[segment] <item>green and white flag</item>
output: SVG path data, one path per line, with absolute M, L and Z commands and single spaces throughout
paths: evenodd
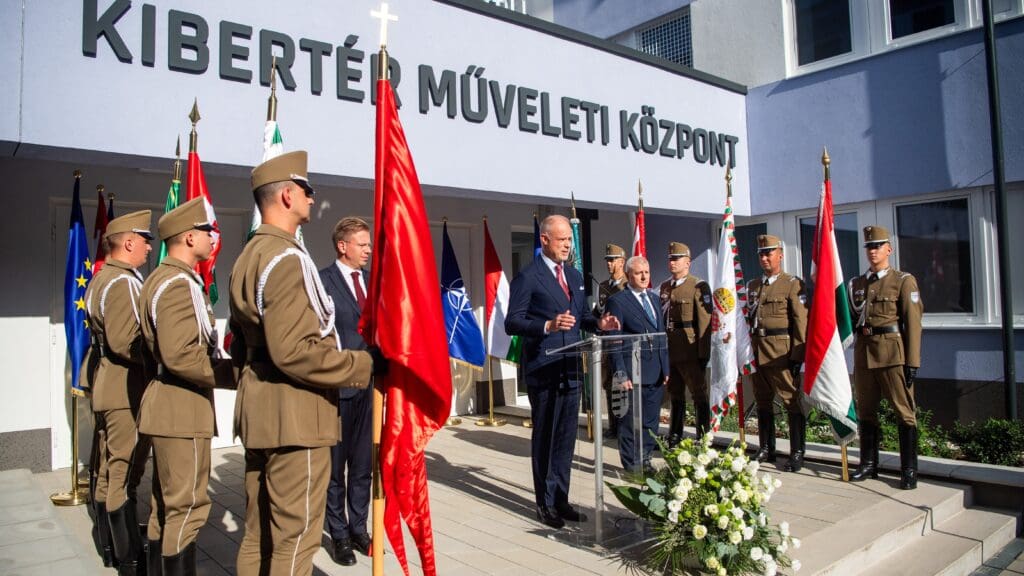
M 817 287 L 812 300 L 808 324 L 805 360 L 804 392 L 814 407 L 829 417 L 837 441 L 844 445 L 856 438 L 858 424 L 844 351 L 853 341 L 851 313 L 835 237 L 831 187 L 830 179 L 826 177 L 822 190 L 812 254 L 812 277 Z
M 283 140 L 276 120 L 267 120 L 264 128 L 263 151 L 262 162 L 266 161 L 280 155 L 284 152 L 283 144 Z M 250 230 L 247 236 L 247 240 L 250 239 L 262 223 L 261 214 L 257 206 L 254 206 Z
M 178 207 L 180 200 L 180 180 L 176 178 L 172 180 L 165 202 L 164 214 L 165 214 Z M 167 256 L 167 248 L 165 243 L 161 240 L 157 265 Z

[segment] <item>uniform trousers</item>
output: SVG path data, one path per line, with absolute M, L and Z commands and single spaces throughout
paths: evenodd
M 143 475 L 150 448 L 150 442 L 147 436 L 138 434 L 135 417 L 129 408 L 105 411 L 102 414 L 103 451 L 99 454 L 105 465 L 100 468 L 103 479 L 106 506 L 108 511 L 118 510 L 128 498 L 135 500 L 137 487 Z
M 107 483 L 106 434 L 103 422 L 102 413 L 94 412 L 94 441 L 96 445 L 94 449 L 96 453 L 96 468 L 93 472 L 96 477 L 96 482 L 94 490 L 94 497 L 96 502 L 105 503 L 107 498 L 108 487 Z
M 668 395 L 672 401 L 678 402 L 685 401 L 685 394 L 688 390 L 694 403 L 709 403 L 709 393 L 703 370 L 697 360 L 683 362 L 670 362 L 671 375 L 667 387 Z
M 152 510 L 148 527 L 148 537 L 150 541 L 162 540 L 161 555 L 166 556 L 177 555 L 196 539 L 200 528 L 205 524 L 210 513 L 211 503 L 208 490 L 211 463 L 210 458 L 211 438 L 182 438 L 151 436 L 154 459 Z
M 246 493 L 246 517 L 245 534 L 238 553 L 236 573 L 240 576 L 255 576 L 308 575 L 312 573 L 313 556 L 320 546 L 325 507 L 326 492 L 330 471 L 330 447 L 292 447 L 257 449 L 246 449 L 245 489 Z
M 778 395 L 782 402 L 787 413 L 792 414 L 802 414 L 802 409 L 800 401 L 800 395 L 785 359 L 780 359 L 765 365 L 758 366 L 757 370 L 753 375 L 753 385 L 757 408 L 760 411 L 773 410 L 773 398 Z
M 905 378 L 902 365 L 871 369 L 857 367 L 854 372 L 856 407 L 859 422 L 878 425 L 878 409 L 880 401 L 883 396 L 891 403 L 901 423 L 907 426 L 916 427 L 916 419 L 913 388 L 905 388 Z

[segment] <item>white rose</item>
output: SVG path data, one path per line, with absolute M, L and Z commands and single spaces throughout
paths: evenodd
M 733 476 L 730 470 L 725 469 L 727 470 L 721 470 L 719 474 L 723 482 L 724 481 L 728 481 Z
M 763 550 L 759 547 L 754 546 L 750 551 L 750 557 L 753 561 L 757 561 L 761 560 L 764 554 Z
M 790 541 L 791 544 L 794 549 L 799 549 L 801 545 L 801 543 L 800 539 L 796 538 L 791 538 Z
M 766 563 L 764 574 L 766 576 L 776 576 L 778 570 L 777 565 L 773 562 L 769 563 Z
M 730 470 L 735 473 L 741 472 L 744 468 L 744 462 L 739 459 L 734 459 L 730 466 Z
M 760 526 L 765 526 L 767 522 L 767 516 L 766 514 L 762 512 L 757 515 L 757 521 Z
M 787 521 L 782 521 L 779 525 L 779 529 L 781 534 L 784 536 L 789 536 L 789 529 L 790 527 Z
M 707 453 L 702 453 L 697 456 L 697 461 L 701 466 L 706 466 L 710 463 L 711 459 Z
M 742 540 L 742 534 L 737 531 L 731 531 L 729 534 L 729 541 L 733 544 L 739 544 Z
M 673 489 L 673 494 L 676 499 L 683 500 L 685 501 L 688 495 L 688 490 L 681 486 L 682 485 L 678 485 Z
M 794 572 L 798 572 L 801 568 L 802 566 L 801 562 L 798 560 L 793 560 L 792 563 L 792 568 Z
M 710 460 L 714 460 L 718 458 L 720 453 L 716 450 L 712 448 L 707 451 L 707 454 Z
M 694 526 L 692 530 L 694 536 L 697 540 L 701 540 L 707 536 L 708 531 L 707 527 L 698 524 Z
M 748 527 L 743 528 L 742 534 L 744 540 L 751 540 L 754 535 L 754 531 L 753 527 Z
M 718 518 L 717 524 L 718 528 L 723 530 L 727 528 L 729 524 L 729 516 L 723 515 Z
M 699 481 L 707 478 L 708 474 L 706 470 L 703 466 L 697 466 L 694 471 L 694 478 Z
M 688 491 L 691 490 L 693 486 L 693 482 L 687 478 L 683 478 L 678 484 Z
M 777 488 L 781 487 L 782 483 L 780 479 L 776 478 L 774 480 L 772 484 L 773 488 Z
M 722 487 L 719 492 L 719 495 L 720 499 L 724 500 L 728 499 L 731 495 L 731 491 L 726 487 Z
M 672 523 L 677 523 L 678 521 L 678 512 L 676 511 L 670 511 L 668 515 L 668 520 Z
M 738 507 L 734 507 L 731 511 L 732 515 L 738 520 L 742 519 L 744 513 L 742 509 Z
M 717 574 L 719 576 L 727 576 L 728 573 L 726 568 L 724 567 L 719 567 Z
M 677 455 L 677 460 L 680 465 L 689 465 L 692 461 L 692 456 L 689 452 L 684 450 Z
M 755 476 L 759 469 L 759 462 L 755 460 L 751 460 L 746 466 L 747 471 L 751 476 Z
M 777 551 L 781 554 L 785 554 L 788 549 L 788 544 L 787 542 L 784 538 L 780 543 L 777 548 Z
M 673 512 L 680 512 L 682 504 L 681 500 L 673 499 L 668 502 L 668 509 Z
M 721 565 L 716 557 L 712 556 L 705 560 L 705 565 L 709 568 L 716 569 Z
M 738 481 L 734 481 L 731 486 L 731 489 L 735 492 L 741 491 L 743 488 L 742 484 Z
M 736 492 L 735 496 L 737 501 L 741 503 L 745 503 L 750 499 L 748 494 L 746 490 L 741 490 Z
M 707 516 L 713 517 L 717 517 L 719 512 L 718 506 L 713 504 L 705 505 L 704 512 Z

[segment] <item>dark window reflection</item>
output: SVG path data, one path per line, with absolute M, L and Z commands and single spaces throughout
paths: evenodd
M 972 261 L 968 202 L 966 198 L 896 207 L 898 248 L 900 268 L 913 274 L 917 280 L 926 312 L 953 313 L 974 313 Z
M 795 9 L 799 65 L 804 65 L 849 52 L 852 48 L 849 4 L 848 0 L 795 0 L 794 5 Z
M 954 0 L 890 0 L 890 18 L 892 38 L 895 39 L 951 24 L 955 22 Z
M 757 236 L 763 234 L 767 234 L 767 223 L 759 223 L 735 227 L 734 235 L 739 253 L 742 270 L 744 276 L 743 280 L 744 284 L 755 278 L 761 277 L 762 273 L 757 254 Z

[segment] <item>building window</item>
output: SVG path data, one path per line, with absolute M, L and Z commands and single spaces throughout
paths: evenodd
M 1024 267 L 1018 264 L 1024 261 L 1024 227 L 1013 221 L 1012 217 L 1008 228 L 1009 244 L 1008 248 L 1010 256 L 1011 268 L 1012 298 L 1014 314 L 1020 316 L 1024 315 Z M 1007 191 L 1007 215 L 1024 214 L 1024 189 Z M 998 290 L 998 276 L 995 281 Z
M 972 248 L 970 234 L 970 217 L 967 197 L 933 202 L 896 206 L 896 230 L 899 268 L 916 276 L 926 313 L 975 313 L 973 285 Z
M 834 215 L 834 227 L 844 281 L 848 281 L 859 274 L 858 266 L 861 247 L 856 213 L 843 213 Z M 811 275 L 812 265 L 813 244 L 817 221 L 817 216 L 803 218 L 799 220 L 802 273 L 806 285 L 808 296 L 812 296 L 814 285 Z
M 801 66 L 850 52 L 852 48 L 852 35 L 849 4 L 848 0 L 794 0 L 794 8 L 796 25 L 798 64 Z
M 954 0 L 890 0 L 889 4 L 890 12 L 889 17 L 890 21 L 891 37 L 895 39 L 956 23 Z
M 636 35 L 637 47 L 639 51 L 659 57 L 687 67 L 693 67 L 691 27 L 689 7 L 687 7 L 669 19 L 647 28 L 637 31 Z

